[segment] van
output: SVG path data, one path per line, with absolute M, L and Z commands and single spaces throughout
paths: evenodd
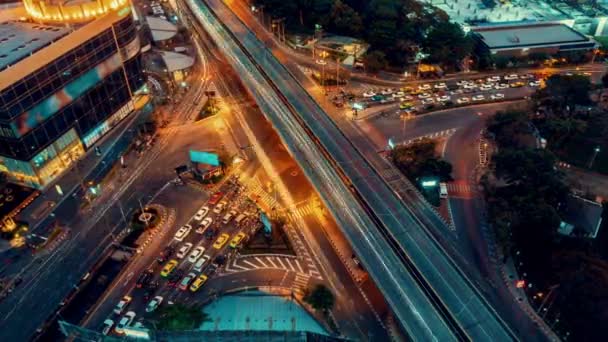
M 445 182 L 441 182 L 440 185 L 440 198 L 447 198 L 448 196 L 447 184 Z
M 244 214 L 240 214 L 236 217 L 235 221 L 237 225 L 244 221 L 247 216 Z

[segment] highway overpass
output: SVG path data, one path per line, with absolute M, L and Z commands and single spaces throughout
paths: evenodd
M 205 3 L 197 0 L 184 0 L 200 24 L 222 50 L 279 134 L 290 152 L 298 162 L 329 208 L 372 277 L 385 296 L 396 316 L 410 336 L 416 340 L 476 340 L 509 341 L 515 338 L 506 325 L 425 229 L 343 134 L 289 72 L 238 18 L 220 0 L 210 0 Z

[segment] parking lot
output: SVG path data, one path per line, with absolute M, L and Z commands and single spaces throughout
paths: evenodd
M 214 192 L 206 203 L 191 217 L 187 223 L 180 227 L 170 241 L 161 250 L 154 261 L 142 273 L 131 276 L 137 279 L 135 286 L 125 293 L 123 298 L 108 315 L 100 329 L 107 334 L 124 334 L 124 326 L 133 327 L 142 327 L 145 317 L 150 317 L 159 307 L 178 303 L 189 304 L 203 301 L 205 295 L 200 291 L 210 279 L 231 261 L 240 246 L 262 226 L 259 220 L 259 211 L 255 203 L 246 198 L 244 188 L 236 178 L 231 177 Z
M 529 91 L 540 86 L 541 82 L 535 74 L 510 74 L 501 76 L 493 76 L 484 78 L 444 82 L 437 82 L 405 87 L 399 89 L 387 88 L 382 89 L 369 87 L 363 90 L 360 95 L 347 99 L 338 97 L 333 99 L 336 106 L 341 106 L 342 101 L 347 100 L 352 108 L 368 108 L 380 105 L 396 104 L 402 113 L 414 115 L 426 111 L 445 107 L 504 100 L 509 98 L 509 92 L 513 92 L 517 88 L 523 88 Z

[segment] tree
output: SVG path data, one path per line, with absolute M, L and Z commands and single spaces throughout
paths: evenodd
M 319 310 L 325 312 L 333 307 L 335 300 L 333 293 L 323 284 L 317 284 L 313 290 L 304 297 L 304 301 L 310 304 L 314 309 Z
M 422 177 L 438 177 L 443 181 L 447 181 L 451 180 L 452 165 L 444 160 L 440 160 L 436 150 L 436 143 L 430 139 L 424 139 L 407 146 L 398 146 L 392 151 L 391 155 L 393 162 L 412 182 L 418 184 L 417 180 Z
M 369 52 L 365 55 L 364 59 L 364 63 L 367 71 L 373 73 L 378 71 L 386 67 L 387 65 L 386 55 L 383 52 L 376 50 Z
M 546 87 L 540 91 L 540 97 L 549 98 L 556 106 L 560 114 L 572 115 L 576 105 L 587 105 L 591 103 L 589 96 L 589 93 L 591 89 L 591 83 L 589 77 L 582 75 L 562 75 L 556 74 L 549 77 L 546 82 Z
M 162 306 L 156 311 L 151 319 L 156 329 L 168 331 L 181 331 L 198 329 L 203 322 L 207 319 L 208 315 L 202 311 L 201 306 L 197 305 L 188 306 L 176 303 L 176 304 Z
M 608 73 L 607 73 L 603 75 L 601 79 L 602 85 L 604 88 L 608 88 Z
M 524 147 L 532 132 L 529 119 L 527 113 L 520 111 L 507 110 L 509 111 L 498 112 L 493 116 L 488 119 L 487 124 L 488 131 L 493 134 L 495 139 L 499 146 Z
M 429 54 L 428 60 L 433 63 L 439 63 L 450 69 L 458 69 L 463 59 L 471 53 L 473 45 L 470 37 L 466 36 L 461 27 L 457 23 L 443 22 L 432 27 L 429 32 L 423 44 L 424 51 Z
M 363 29 L 363 20 L 355 10 L 340 0 L 336 0 L 332 7 L 330 17 L 330 27 L 337 33 L 346 35 L 357 36 L 360 34 Z

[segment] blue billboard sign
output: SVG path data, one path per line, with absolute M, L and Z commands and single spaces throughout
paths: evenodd
M 208 152 L 189 150 L 190 161 L 194 162 L 209 165 L 215 166 L 219 166 L 220 164 L 219 157 L 217 154 Z
M 265 213 L 264 212 L 260 212 L 260 219 L 264 227 L 264 230 L 266 234 L 267 234 L 271 233 L 272 229 L 272 225 L 269 219 Z

